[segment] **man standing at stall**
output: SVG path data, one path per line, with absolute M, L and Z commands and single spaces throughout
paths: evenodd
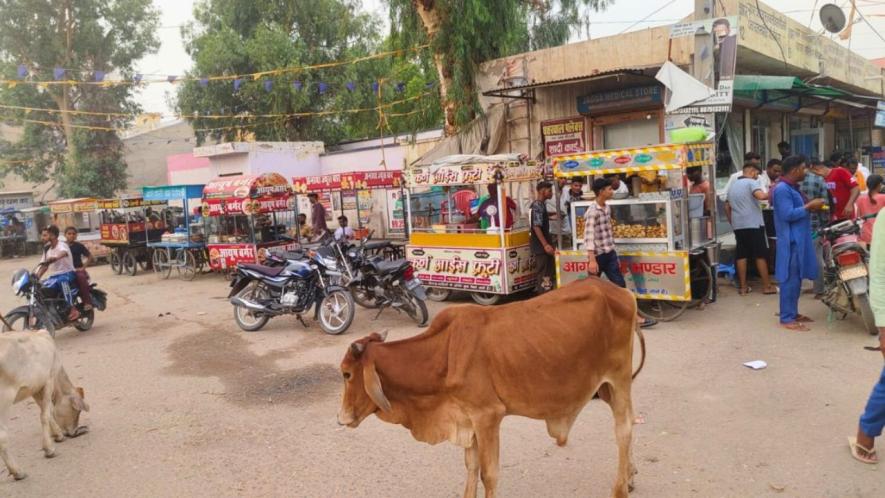
M 783 162 L 783 174 L 779 183 L 772 191 L 771 200 L 773 206 L 775 227 L 778 242 L 777 246 L 775 274 L 780 284 L 780 323 L 782 327 L 795 331 L 808 331 L 806 324 L 812 319 L 798 313 L 798 303 L 800 295 L 802 279 L 814 280 L 819 270 L 812 242 L 810 212 L 819 210 L 824 204 L 823 199 L 806 200 L 799 187 L 805 176 L 805 156 L 790 156 Z
M 531 205 L 530 210 L 531 231 L 530 238 L 530 248 L 536 262 L 537 278 L 536 292 L 541 293 L 551 290 L 553 287 L 555 247 L 551 244 L 550 223 L 549 215 L 546 208 L 546 201 L 552 198 L 552 184 L 547 181 L 540 181 L 536 186 L 536 198 Z
M 754 261 L 763 283 L 763 294 L 776 294 L 777 290 L 770 282 L 767 260 L 768 248 L 762 211 L 758 201 L 767 199 L 757 181 L 759 171 L 754 164 L 749 162 L 744 165 L 743 175 L 736 180 L 726 194 L 725 213 L 734 230 L 736 245 L 735 259 L 740 295 L 748 295 L 751 289 L 747 286 L 747 271 L 749 262 Z
M 583 190 L 584 180 L 580 177 L 576 177 L 571 179 L 570 185 L 569 189 L 564 191 L 561 201 L 560 212 L 563 214 L 561 226 L 563 235 L 567 236 L 571 236 L 571 203 L 581 201 L 583 196 Z
M 339 228 L 336 229 L 334 233 L 334 240 L 342 242 L 349 242 L 355 238 L 355 234 L 352 228 L 348 226 L 349 222 L 348 218 L 343 215 L 338 217 Z
M 816 158 L 811 160 L 811 169 L 806 172 L 806 176 L 801 185 L 800 189 L 807 199 L 824 199 L 824 206 L 829 206 L 829 196 L 824 178 L 813 171 L 819 165 L 824 166 L 824 161 L 820 159 Z M 822 240 L 819 236 L 813 243 L 815 248 L 817 263 L 819 270 L 817 278 L 814 281 L 813 291 L 815 299 L 820 299 L 824 292 L 823 271 L 820 271 L 822 263 L 822 251 L 823 249 Z M 811 228 L 814 233 L 827 224 L 827 211 L 821 210 L 811 215 Z
M 328 229 L 326 223 L 326 211 L 323 205 L 319 202 L 317 193 L 311 193 L 307 196 L 312 207 L 311 212 L 311 225 L 314 235 L 319 235 L 326 232 Z
M 860 189 L 855 178 L 846 168 L 842 167 L 841 162 L 834 165 L 831 163 L 832 168 L 825 164 L 815 164 L 812 168 L 813 172 L 823 177 L 826 182 L 826 186 L 832 197 L 834 204 L 831 216 L 831 221 L 845 220 L 854 218 L 854 205 L 857 198 L 860 194 Z
M 607 203 L 614 195 L 610 179 L 598 178 L 593 182 L 592 189 L 597 199 L 589 205 L 584 216 L 585 227 L 584 232 L 584 246 L 588 253 L 588 274 L 597 276 L 604 274 L 610 282 L 626 289 L 626 282 L 621 271 L 617 253 L 616 254 L 611 217 L 611 211 Z M 636 317 L 641 327 L 649 327 L 657 323 L 654 319 Z

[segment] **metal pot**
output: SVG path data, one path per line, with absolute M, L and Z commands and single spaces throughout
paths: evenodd
M 690 224 L 691 246 L 697 246 L 706 243 L 710 237 L 708 220 L 709 222 L 709 217 L 705 216 L 690 219 Z

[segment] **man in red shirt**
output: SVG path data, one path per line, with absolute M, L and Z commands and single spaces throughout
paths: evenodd
M 834 204 L 831 215 L 831 220 L 835 221 L 854 218 L 854 204 L 860 193 L 860 189 L 854 176 L 845 168 L 840 165 L 835 165 L 833 168 L 831 162 L 826 164 L 816 164 L 812 167 L 812 171 L 816 174 L 822 176 L 825 180 L 827 189 L 831 194 Z

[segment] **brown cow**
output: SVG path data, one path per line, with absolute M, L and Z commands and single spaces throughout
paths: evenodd
M 416 440 L 434 444 L 447 440 L 464 448 L 468 475 L 464 497 L 475 498 L 480 473 L 487 498 L 495 495 L 499 467 L 499 427 L 504 415 L 518 415 L 546 421 L 548 433 L 562 446 L 566 444 L 570 429 L 578 414 L 597 392 L 612 408 L 620 461 L 613 496 L 626 497 L 635 471 L 630 457 L 633 417 L 631 397 L 634 332 L 640 337 L 643 364 L 645 357 L 644 339 L 636 326 L 637 304 L 631 292 L 594 277 L 533 299 L 492 308 L 470 305 L 451 307 L 440 312 L 426 332 L 405 340 L 384 343 L 385 335 L 373 334 L 352 344 L 340 365 L 345 383 L 342 406 L 338 415 L 338 423 L 354 428 L 373 412 L 384 422 L 400 424 L 409 429 Z

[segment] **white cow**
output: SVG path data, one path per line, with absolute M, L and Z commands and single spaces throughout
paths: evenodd
M 89 410 L 84 400 L 83 388 L 73 386 L 62 365 L 60 355 L 51 336 L 43 330 L 38 332 L 14 332 L 0 333 L 0 454 L 11 476 L 20 481 L 27 476 L 8 453 L 8 436 L 7 421 L 12 405 L 29 397 L 33 398 L 41 410 L 42 446 L 46 459 L 56 456 L 53 441 L 60 442 L 66 437 L 75 437 L 87 432 L 88 428 L 79 426 L 80 412 Z

